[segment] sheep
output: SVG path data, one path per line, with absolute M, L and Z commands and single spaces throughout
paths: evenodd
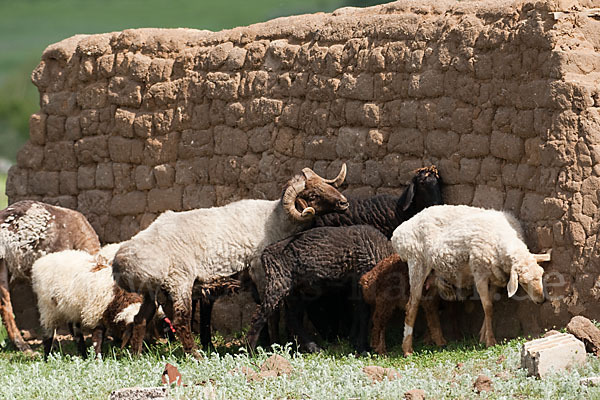
M 535 303 L 542 303 L 544 299 L 543 284 L 542 280 L 544 271 L 537 261 L 549 261 L 548 255 L 532 255 L 523 241 L 523 233 L 517 220 L 508 213 L 463 205 L 441 205 L 427 208 L 397 228 L 391 240 L 396 251 L 402 260 L 408 263 L 410 288 L 410 293 L 405 320 L 403 348 L 405 356 L 412 353 L 412 332 L 425 280 L 432 270 L 447 283 L 457 288 L 468 288 L 474 285 L 481 299 L 485 316 L 483 325 L 480 332 L 480 341 L 489 346 L 497 344 L 492 329 L 492 291 L 497 287 L 507 287 L 508 297 L 513 297 L 520 283 Z
M 37 298 L 41 324 L 46 334 L 44 341 L 44 353 L 46 357 L 50 353 L 54 336 L 54 330 L 64 323 L 93 331 L 92 338 L 94 348 L 97 355 L 101 353 L 101 347 L 105 330 L 109 329 L 115 337 L 123 338 L 123 348 L 133 331 L 133 319 L 138 312 L 143 298 L 138 294 L 126 292 L 117 286 L 112 277 L 111 261 L 119 248 L 119 244 L 111 244 L 103 247 L 99 254 L 94 255 L 78 250 L 67 250 L 42 256 L 33 264 L 31 272 L 32 285 Z M 84 358 L 86 354 L 82 335 L 80 330 L 78 337 L 79 350 Z
M 349 206 L 347 211 L 343 213 L 332 213 L 314 217 L 314 227 L 327 226 L 344 226 L 365 224 L 373 226 L 382 232 L 388 239 L 392 237 L 395 228 L 426 207 L 443 203 L 441 191 L 442 181 L 436 166 L 417 169 L 415 175 L 400 196 L 386 195 L 378 195 L 363 199 L 357 198 L 348 198 Z
M 417 169 L 409 184 L 399 197 L 387 194 L 374 196 L 367 198 L 349 198 L 349 208 L 344 214 L 326 214 L 315 218 L 314 226 L 343 226 L 364 224 L 371 225 L 378 229 L 389 239 L 397 226 L 428 206 L 443 204 L 441 189 L 443 183 L 436 167 L 431 166 Z M 319 301 L 312 303 L 310 308 L 311 320 L 321 334 L 328 332 L 331 337 L 340 333 L 340 326 L 349 321 L 339 321 L 340 317 L 349 314 L 349 310 L 343 310 L 348 303 L 344 302 L 343 295 L 326 296 Z M 276 321 L 270 321 L 270 325 L 277 325 Z
M 364 302 L 358 287 L 358 279 L 366 272 L 372 269 L 379 261 L 393 253 L 391 242 L 378 230 L 368 224 L 342 227 L 321 227 L 310 229 L 266 247 L 261 257 L 266 279 L 263 300 L 253 316 L 250 329 L 247 335 L 247 341 L 250 348 L 254 348 L 261 330 L 269 317 L 282 301 L 288 300 L 287 324 L 290 329 L 297 334 L 301 346 L 311 352 L 317 351 L 318 347 L 308 336 L 303 329 L 301 321 L 302 310 L 299 303 L 293 308 L 289 301 L 297 301 L 299 296 L 293 295 L 294 291 L 314 296 L 322 288 L 333 283 L 347 281 L 354 282 L 356 297 L 356 311 L 358 334 L 354 339 L 357 351 L 362 352 L 368 349 L 368 330 L 369 308 Z
M 308 227 L 315 215 L 333 211 L 345 211 L 349 205 L 346 199 L 336 188 L 345 180 L 346 168 L 344 163 L 338 176 L 330 181 L 321 177 L 306 167 L 288 182 L 279 200 L 241 200 L 224 206 L 180 212 L 167 211 L 159 216 L 150 226 L 122 244 L 115 257 L 113 268 L 115 279 L 121 288 L 143 294 L 145 300 L 135 321 L 142 326 L 153 313 L 155 298 L 162 305 L 167 315 L 172 321 L 184 351 L 198 355 L 190 330 L 192 296 L 194 283 L 207 284 L 221 278 L 233 275 L 248 268 L 261 253 L 264 247 Z M 202 346 L 207 346 L 210 341 L 210 330 L 201 332 Z M 135 353 L 141 351 L 141 343 L 131 343 Z
M 80 250 L 95 254 L 100 250 L 100 242 L 93 228 L 82 214 L 76 211 L 35 201 L 25 200 L 13 204 L 0 212 L 0 315 L 6 327 L 9 338 L 20 351 L 31 352 L 31 348 L 22 337 L 14 319 L 9 288 L 9 283 L 16 279 L 29 281 L 31 277 L 31 267 L 38 258 L 49 253 L 70 249 Z
M 382 260 L 371 270 L 363 275 L 359 281 L 365 302 L 373 307 L 372 318 L 371 348 L 379 354 L 386 354 L 385 330 L 388 322 L 396 308 L 405 309 L 409 294 L 409 282 L 408 267 L 396 253 Z M 438 300 L 435 276 L 430 275 L 426 281 L 422 305 L 426 313 L 427 327 L 434 342 L 439 346 L 444 346 L 446 342 L 442 333 L 438 313 Z

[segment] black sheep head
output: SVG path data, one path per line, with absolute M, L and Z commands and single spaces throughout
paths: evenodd
M 401 200 L 402 211 L 407 211 L 413 204 L 416 212 L 430 206 L 443 204 L 443 200 L 441 192 L 442 181 L 436 166 L 431 166 L 418 169 L 404 193 Z

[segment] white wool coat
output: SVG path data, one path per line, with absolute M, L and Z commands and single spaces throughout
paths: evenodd
M 400 225 L 394 232 L 391 241 L 396 251 L 403 260 L 409 264 L 409 273 L 411 277 L 411 283 L 416 279 L 424 279 L 433 270 L 442 278 L 456 287 L 463 288 L 473 286 L 475 276 L 488 276 L 491 283 L 497 286 L 506 286 L 514 262 L 520 258 L 531 257 L 523 240 L 522 230 L 516 219 L 508 213 L 463 205 L 440 205 L 426 208 L 409 220 Z
M 167 211 L 159 216 L 150 226 L 122 244 L 117 254 L 116 259 L 120 276 L 117 280 L 122 287 L 126 281 L 130 287 L 125 289 L 143 292 L 157 291 L 160 287 L 166 289 L 171 293 L 183 293 L 189 291 L 197 278 L 200 283 L 208 283 L 221 277 L 230 276 L 249 267 L 251 263 L 256 264 L 255 260 L 266 246 L 302 230 L 305 226 L 292 219 L 284 210 L 279 200 L 254 200 L 237 201 L 224 206 L 180 212 Z
M 120 244 L 112 244 L 103 247 L 98 255 L 91 255 L 85 252 L 76 250 L 67 250 L 46 255 L 40 258 L 32 266 L 32 284 L 38 300 L 41 324 L 47 331 L 52 331 L 60 325 L 68 323 L 79 323 L 85 328 L 93 329 L 100 324 L 103 314 L 113 299 L 115 283 L 112 276 L 112 270 L 110 263 Z M 139 302 L 136 309 L 129 309 L 124 318 L 132 321 L 140 306 Z

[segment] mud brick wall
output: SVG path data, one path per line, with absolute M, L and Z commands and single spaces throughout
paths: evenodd
M 553 250 L 553 260 L 547 267 L 550 301 L 539 307 L 530 301 L 506 300 L 505 292 L 496 306 L 496 329 L 500 337 L 564 324 L 572 315 L 581 314 L 600 320 L 600 249 L 598 245 L 600 169 L 600 20 L 586 14 L 588 7 L 600 7 L 599 1 L 465 2 L 405 0 L 365 9 L 344 8 L 333 13 L 291 17 L 215 33 L 206 31 L 142 29 L 88 36 L 79 35 L 47 47 L 31 78 L 40 91 L 40 111 L 30 119 L 30 140 L 19 153 L 17 165 L 10 170 L 7 192 L 11 202 L 32 197 L 83 211 L 105 242 L 123 241 L 148 225 L 162 211 L 221 205 L 240 198 L 278 198 L 283 182 L 306 165 L 327 176 L 335 174 L 343 161 L 349 163 L 346 194 L 365 195 L 386 192 L 398 193 L 416 168 L 436 163 L 444 180 L 446 201 L 511 211 L 523 222 L 532 251 Z M 481 307 L 466 307 L 466 324 L 478 329 L 470 315 Z

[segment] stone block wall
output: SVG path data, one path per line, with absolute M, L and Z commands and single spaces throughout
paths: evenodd
M 242 198 L 278 198 L 283 182 L 306 165 L 329 177 L 337 172 L 342 161 L 349 164 L 346 194 L 365 196 L 385 192 L 398 193 L 416 168 L 436 163 L 444 180 L 446 201 L 512 211 L 526 227 L 528 245 L 534 252 L 552 248 L 553 261 L 546 267 L 550 301 L 539 307 L 528 301 L 502 300 L 497 307 L 498 336 L 529 332 L 564 323 L 576 313 L 600 320 L 600 249 L 598 245 L 600 169 L 600 21 L 585 13 L 589 7 L 600 7 L 599 1 L 400 1 L 365 9 L 345 8 L 332 13 L 291 17 L 215 33 L 209 31 L 142 29 L 88 36 L 79 35 L 47 47 L 31 78 L 40 91 L 40 111 L 30 119 L 30 140 L 19 153 L 17 165 L 10 170 L 7 192 L 11 202 L 31 197 L 83 211 L 104 242 L 121 242 L 147 226 L 160 212 L 221 205 Z

